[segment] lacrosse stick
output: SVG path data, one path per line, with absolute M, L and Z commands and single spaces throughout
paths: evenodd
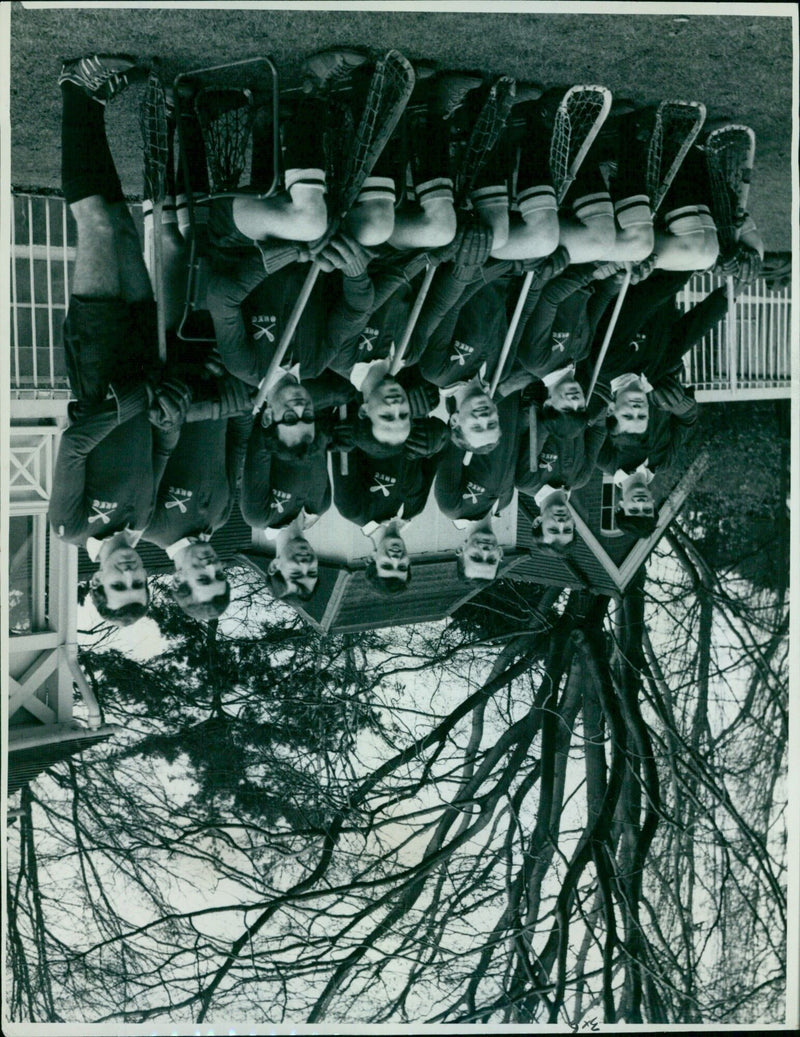
M 749 127 L 738 125 L 727 125 L 709 134 L 705 147 L 706 161 L 710 180 L 712 213 L 717 228 L 721 251 L 726 254 L 735 247 L 745 215 L 755 154 L 756 141 L 754 132 Z M 727 307 L 726 333 L 729 358 L 733 358 L 737 346 L 736 323 L 737 308 L 734 290 L 734 279 L 732 275 L 726 277 Z
M 256 113 L 252 92 L 247 88 L 225 87 L 205 87 L 198 91 L 194 101 L 195 112 L 200 126 L 207 157 L 210 189 L 209 196 L 223 196 L 237 189 L 246 164 L 248 148 Z
M 463 206 L 490 154 L 497 144 L 512 108 L 515 94 L 515 80 L 504 75 L 494 83 L 473 127 L 456 180 L 456 205 Z M 392 363 L 391 373 L 395 374 L 401 369 L 415 327 L 435 275 L 435 268 L 428 262 L 425 275 Z
M 396 126 L 411 95 L 414 84 L 414 74 L 412 66 L 400 52 L 391 49 L 378 61 L 370 83 L 362 116 L 356 136 L 355 145 L 350 151 L 343 178 L 331 191 L 330 204 L 332 219 L 323 241 L 329 240 L 351 208 Z M 254 406 L 254 414 L 263 406 L 270 383 L 286 354 L 321 269 L 320 263 L 313 261 L 310 269 L 265 376 L 260 383 Z
M 163 282 L 164 271 L 163 263 L 162 219 L 165 194 L 166 172 L 169 154 L 168 143 L 169 132 L 164 87 L 157 74 L 151 71 L 140 103 L 139 116 L 144 162 L 144 197 L 152 203 L 153 230 L 151 244 L 150 265 L 156 303 L 157 321 L 158 353 L 160 362 L 165 363 L 167 358 L 166 335 L 166 317 Z
M 419 289 L 402 336 L 395 352 L 390 368 L 390 374 L 395 375 L 401 370 L 414 329 L 417 323 L 425 301 L 436 273 L 436 268 L 428 262 L 422 283 Z
M 647 193 L 651 200 L 652 213 L 656 213 L 705 121 L 706 108 L 701 102 L 662 101 L 658 106 L 653 130 L 648 148 L 646 178 Z M 632 266 L 626 263 L 626 272 L 611 315 L 586 396 L 587 404 L 593 392 L 625 299 L 632 280 Z
M 600 131 L 610 111 L 612 98 L 609 90 L 601 86 L 586 86 L 578 85 L 570 88 L 560 102 L 556 111 L 550 147 L 549 164 L 559 206 L 574 180 L 590 148 Z M 506 335 L 492 380 L 491 393 L 493 395 L 509 355 L 522 315 L 525 301 L 533 283 L 534 272 L 528 272 L 525 276 L 514 313 Z
M 562 202 L 575 178 L 590 148 L 600 131 L 610 111 L 612 98 L 609 90 L 601 86 L 575 85 L 567 91 L 556 110 L 550 148 L 549 165 L 558 203 Z M 534 278 L 534 271 L 529 271 L 524 277 L 514 312 L 507 331 L 490 384 L 489 396 L 494 395 L 510 353 L 514 340 Z M 468 465 L 472 458 L 472 452 L 464 454 L 464 464 Z
M 490 155 L 496 146 L 513 107 L 516 91 L 516 81 L 510 77 L 502 75 L 492 86 L 488 96 L 477 117 L 465 149 L 461 164 L 455 179 L 455 196 L 457 206 L 463 207 Z

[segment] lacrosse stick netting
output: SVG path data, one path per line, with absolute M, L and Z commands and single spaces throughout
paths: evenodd
M 208 165 L 211 193 L 216 194 L 236 190 L 247 162 L 248 150 L 256 113 L 252 92 L 247 88 L 202 88 L 195 99 L 195 111 L 201 129 Z
M 557 107 L 551 139 L 549 161 L 551 175 L 559 204 L 562 202 L 584 159 L 607 117 L 611 107 L 611 93 L 607 88 L 600 86 L 580 86 L 571 87 Z
M 664 101 L 659 104 L 647 152 L 646 190 L 650 198 L 652 211 L 657 211 L 685 158 L 703 126 L 706 114 L 705 106 L 701 102 Z
M 712 212 L 722 250 L 727 252 L 736 242 L 745 214 L 755 154 L 756 141 L 754 132 L 749 127 L 731 124 L 709 134 L 705 147 L 706 160 L 710 184 Z

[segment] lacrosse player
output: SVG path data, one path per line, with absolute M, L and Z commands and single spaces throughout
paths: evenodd
M 155 471 L 169 453 L 190 401 L 189 389 L 178 381 L 158 383 L 155 304 L 137 233 L 127 207 L 105 135 L 104 104 L 148 72 L 127 56 L 97 54 L 63 63 L 59 81 L 62 93 L 62 187 L 78 229 L 78 248 L 63 336 L 70 387 L 77 400 L 70 405 L 70 424 L 61 437 L 49 509 L 50 524 L 58 536 L 70 543 L 83 544 L 98 567 L 91 581 L 92 596 L 102 616 L 119 625 L 128 625 L 145 614 L 149 599 L 145 570 L 134 548 L 149 520 L 155 489 Z
M 599 453 L 606 439 L 604 412 L 599 412 L 595 420 L 587 425 L 584 417 L 570 412 L 560 413 L 546 405 L 538 407 L 534 406 L 529 413 L 529 421 L 535 423 L 534 430 L 536 457 L 531 465 L 531 429 L 520 437 L 515 479 L 515 483 L 520 492 L 533 497 L 546 485 L 576 489 L 586 484 L 591 476 Z
M 389 593 L 406 589 L 411 577 L 410 563 L 402 536 L 402 527 L 424 509 L 435 474 L 435 456 L 447 437 L 443 424 L 435 441 L 422 447 L 428 453 L 414 452 L 406 445 L 381 457 L 370 456 L 357 447 L 348 454 L 348 470 L 344 474 L 336 464 L 333 468 L 333 485 L 334 503 L 342 516 L 360 527 L 364 535 L 371 538 L 375 549 L 366 574 L 376 589 Z
M 443 450 L 437 469 L 434 491 L 437 503 L 443 514 L 452 519 L 481 519 L 491 512 L 501 511 L 510 503 L 513 493 L 520 415 L 518 393 L 502 399 L 494 411 L 500 430 L 499 444 L 489 452 L 472 451 L 473 455 L 468 465 L 463 464 L 466 448 L 452 440 Z M 476 415 L 469 399 L 460 403 L 457 428 L 473 421 L 482 426 L 490 425 L 492 419 L 490 414 L 482 412 L 483 398 L 477 394 Z
M 216 419 L 185 422 L 160 479 L 154 508 L 143 538 L 162 547 L 173 562 L 175 569 L 171 589 L 174 599 L 187 614 L 198 620 L 218 619 L 230 602 L 230 588 L 222 565 L 209 541 L 213 532 L 225 525 L 230 515 L 240 482 L 243 462 L 252 424 L 250 391 L 244 384 L 228 376 L 218 380 L 215 386 L 222 416 Z
M 287 371 L 279 368 L 275 384 L 270 390 L 260 419 L 255 425 L 248 444 L 242 481 L 241 504 L 242 515 L 251 527 L 264 530 L 284 527 L 302 513 L 306 528 L 330 508 L 331 496 L 327 459 L 328 451 L 339 447 L 338 430 L 331 408 L 334 403 L 346 401 L 346 393 L 339 390 L 338 383 L 334 394 L 325 378 L 301 384 L 297 368 Z

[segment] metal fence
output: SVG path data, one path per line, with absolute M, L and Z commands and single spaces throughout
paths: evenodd
M 69 397 L 62 337 L 62 329 L 75 255 L 76 229 L 63 198 L 21 194 L 13 196 L 11 272 L 11 387 L 14 398 L 56 399 Z M 732 349 L 726 317 L 686 359 L 686 379 L 695 386 L 698 401 L 789 396 L 791 373 L 790 342 L 791 290 L 770 291 L 760 282 L 743 292 L 736 306 L 736 347 Z M 723 282 L 711 273 L 694 276 L 678 297 L 679 306 L 688 310 Z M 136 221 L 141 221 L 141 206 L 132 207 Z
M 694 386 L 697 400 L 703 402 L 728 399 L 756 399 L 789 397 L 791 384 L 791 292 L 789 288 L 770 290 L 760 281 L 741 292 L 731 312 L 684 358 L 686 380 Z M 684 310 L 690 309 L 723 283 L 725 279 L 705 272 L 694 276 L 678 296 L 678 304 Z M 734 322 L 733 335 L 729 323 L 732 318 Z

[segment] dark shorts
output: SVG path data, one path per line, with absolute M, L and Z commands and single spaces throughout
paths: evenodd
M 153 299 L 130 303 L 118 298 L 89 298 L 73 295 L 70 299 L 63 330 L 67 371 L 72 392 L 78 401 L 88 404 L 100 404 L 106 397 L 110 383 L 121 386 L 141 381 L 158 368 L 156 305 Z
M 211 201 L 208 224 L 209 242 L 212 248 L 224 252 L 248 252 L 254 248 L 253 240 L 245 236 L 236 228 L 232 213 L 234 198 L 218 198 Z

